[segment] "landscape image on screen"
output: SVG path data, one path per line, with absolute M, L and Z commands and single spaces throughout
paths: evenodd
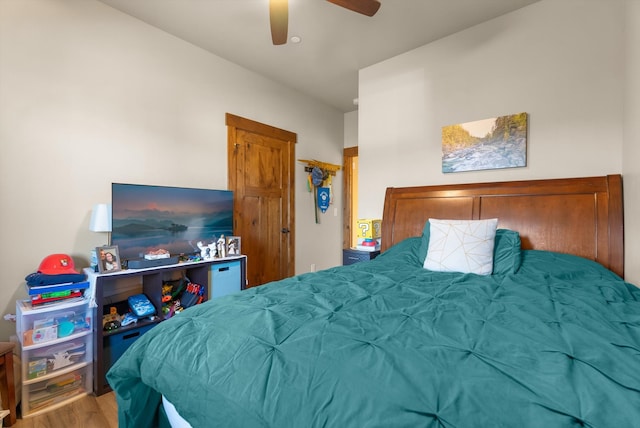
M 201 241 L 205 244 L 216 241 L 221 235 L 229 236 L 233 235 L 233 191 L 223 190 L 203 189 L 112 183 L 112 244 L 118 246 L 120 257 L 124 260 L 143 258 L 148 252 L 164 248 L 173 256 L 183 254 L 188 255 L 201 252 L 196 244 Z

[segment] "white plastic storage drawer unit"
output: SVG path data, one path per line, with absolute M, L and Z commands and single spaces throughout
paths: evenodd
M 31 416 L 57 407 L 92 392 L 93 333 L 93 310 L 89 307 L 88 300 L 83 299 L 66 303 L 60 303 L 34 308 L 28 300 L 21 300 L 16 302 L 17 322 L 17 334 L 20 345 L 22 376 L 22 391 L 21 408 L 23 417 Z
M 67 370 L 62 370 L 56 373 L 54 377 L 43 379 L 33 383 L 25 383 L 23 386 L 23 397 L 21 405 L 23 417 L 34 415 L 42 410 L 49 410 L 60 407 L 73 399 L 85 396 L 87 392 L 92 390 L 92 368 L 90 364 L 75 369 Z

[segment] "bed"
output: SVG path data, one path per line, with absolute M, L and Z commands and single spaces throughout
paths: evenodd
M 381 255 L 370 261 L 304 274 L 206 302 L 156 326 L 133 344 L 106 375 L 116 394 L 120 427 L 168 426 L 175 416 L 194 427 L 631 427 L 640 425 L 640 289 L 624 281 L 622 178 L 618 175 L 595 177 L 387 189 L 383 214 Z M 425 269 L 426 260 L 436 253 L 442 220 L 468 225 L 486 224 L 498 219 L 493 242 L 490 274 Z

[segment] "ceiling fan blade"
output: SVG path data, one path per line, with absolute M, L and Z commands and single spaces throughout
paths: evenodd
M 348 9 L 355 12 L 371 17 L 374 16 L 380 7 L 380 2 L 376 0 L 327 0 L 329 2 Z
M 269 6 L 270 16 L 270 23 L 272 39 L 274 45 L 281 45 L 286 43 L 288 31 L 288 0 L 270 0 Z

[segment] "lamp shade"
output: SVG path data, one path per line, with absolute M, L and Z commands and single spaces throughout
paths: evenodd
M 112 217 L 111 206 L 108 204 L 95 204 L 93 208 L 89 228 L 92 232 L 112 232 Z

